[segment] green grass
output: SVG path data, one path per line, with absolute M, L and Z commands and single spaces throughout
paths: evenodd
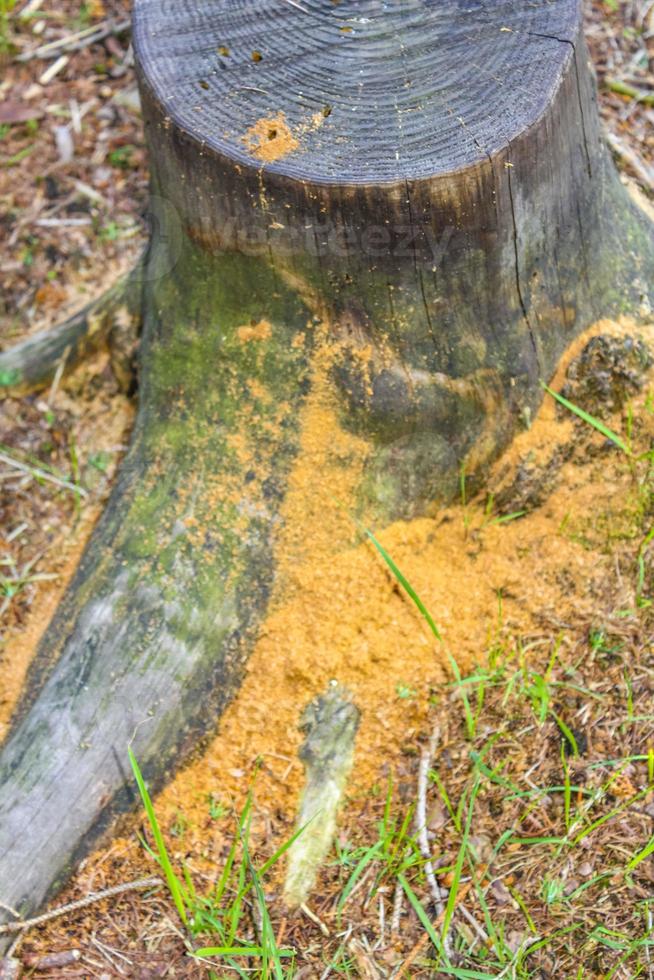
M 10 28 L 12 15 L 16 4 L 16 0 L 0 0 L 0 55 L 6 55 L 10 53 L 12 49 L 10 38 Z
M 645 562 L 647 550 L 654 539 L 654 525 L 642 533 L 642 520 L 650 518 L 654 495 L 654 447 L 641 452 L 635 452 L 633 445 L 634 415 L 632 405 L 626 407 L 626 433 L 624 437 L 609 427 L 599 419 L 573 403 L 543 383 L 544 390 L 561 405 L 617 447 L 624 455 L 630 465 L 632 476 L 636 485 L 636 505 L 632 514 L 627 515 L 628 528 L 617 536 L 641 538 L 636 558 L 637 570 L 636 606 L 640 607 L 650 604 L 651 600 L 644 595 L 645 588 L 646 566 Z M 648 395 L 645 410 L 651 413 L 650 396 Z M 644 464 L 644 468 L 639 469 L 638 464 Z
M 189 955 L 206 960 L 218 959 L 240 976 L 251 976 L 272 977 L 282 980 L 293 975 L 295 950 L 278 947 L 270 918 L 263 883 L 266 875 L 288 849 L 299 832 L 282 845 L 260 868 L 256 868 L 251 856 L 249 843 L 252 803 L 250 795 L 237 821 L 235 834 L 220 875 L 214 886 L 204 894 L 198 892 L 187 867 L 182 865 L 181 876 L 173 867 L 150 795 L 131 747 L 127 751 L 154 842 L 154 849 L 147 848 L 160 866 L 170 895 L 186 934 Z M 252 930 L 250 911 L 254 905 L 259 926 L 255 942 L 251 937 Z M 202 945 L 196 945 L 199 937 L 209 940 Z
M 450 746 L 460 749 L 454 768 L 437 755 L 430 773 L 429 806 L 442 805 L 443 817 L 432 846 L 437 879 L 448 882 L 443 914 L 437 919 L 425 881 L 424 860 L 414 837 L 413 803 L 400 801 L 390 782 L 376 823 L 363 822 L 352 836 L 339 837 L 320 896 L 332 895 L 330 934 L 319 941 L 322 964 L 315 975 L 366 977 L 347 936 L 365 928 L 374 952 L 375 908 L 384 904 L 388 923 L 399 889 L 403 898 L 401 933 L 407 949 L 422 944 L 408 976 L 531 980 L 543 964 L 555 964 L 554 976 L 611 977 L 643 976 L 653 944 L 649 907 L 631 891 L 654 853 L 654 838 L 645 834 L 640 809 L 654 791 L 654 748 L 640 753 L 625 752 L 649 694 L 649 681 L 632 678 L 627 691 L 612 678 L 624 676 L 623 658 L 631 652 L 613 642 L 608 626 L 598 642 L 597 631 L 588 633 L 577 658 L 565 657 L 560 636 L 539 644 L 524 644 L 507 634 L 496 642 L 489 663 L 457 681 L 476 710 L 472 738 L 464 711 L 451 720 Z M 292 978 L 299 968 L 298 953 L 315 951 L 315 936 L 297 950 L 279 945 L 275 923 L 284 912 L 266 900 L 265 878 L 288 844 L 257 868 L 250 849 L 251 797 L 238 817 L 232 842 L 215 885 L 199 895 L 187 869 L 174 870 L 136 759 L 129 753 L 154 840 L 154 850 L 186 934 L 190 954 L 219 964 L 215 976 Z M 583 760 L 570 717 L 581 699 L 602 720 L 608 709 L 629 714 L 634 723 L 624 731 L 613 725 L 615 755 Z M 636 786 L 625 798 L 615 797 L 617 783 L 630 771 Z M 614 913 L 599 915 L 603 900 L 617 890 L 622 895 Z M 594 679 L 605 660 L 611 667 L 600 690 Z M 620 924 L 629 901 L 635 904 L 630 928 Z M 498 904 L 494 881 L 500 881 L 508 898 Z M 592 858 L 592 873 L 574 876 Z M 580 964 L 602 962 L 601 971 Z M 252 930 L 252 907 L 259 929 Z M 641 664 L 636 676 L 646 677 Z
M 631 456 L 632 452 L 631 448 L 626 441 L 607 426 L 603 422 L 581 408 L 571 402 L 559 393 L 554 391 L 545 384 L 543 384 L 544 390 L 553 397 L 556 401 L 617 446 L 626 456 Z
M 373 843 L 354 852 L 355 866 L 342 887 L 336 906 L 336 913 L 340 917 L 356 887 L 361 881 L 365 870 L 372 870 L 364 901 L 369 902 L 378 894 L 380 888 L 389 883 L 394 883 L 397 878 L 421 867 L 424 862 L 411 831 L 413 816 L 413 807 L 409 806 L 404 813 L 395 814 L 393 804 L 393 787 L 389 782 L 382 817 L 377 826 L 377 838 Z M 349 863 L 353 860 L 351 855 Z
M 582 933 L 584 943 L 610 950 L 619 956 L 605 974 L 607 978 L 618 975 L 624 964 L 650 953 L 652 927 L 638 938 L 617 930 L 610 936 L 601 924 L 589 922 L 593 902 L 616 876 L 624 881 L 654 855 L 654 837 L 636 848 L 631 837 L 621 845 L 621 820 L 634 818 L 654 789 L 654 751 L 638 759 L 648 764 L 642 785 L 625 799 L 616 802 L 613 793 L 618 780 L 635 762 L 630 755 L 603 761 L 608 775 L 596 785 L 580 786 L 573 777 L 581 752 L 576 735 L 560 702 L 583 697 L 600 712 L 605 698 L 578 680 L 578 664 L 565 664 L 561 638 L 556 637 L 543 667 L 538 669 L 534 651 L 517 641 L 511 656 L 503 648 L 494 651 L 487 664 L 464 678 L 452 659 L 453 684 L 461 695 L 463 733 L 468 743 L 478 742 L 488 698 L 510 715 L 518 715 L 529 732 L 529 711 L 538 732 L 553 724 L 559 734 L 558 763 L 560 781 L 525 790 L 520 771 L 514 772 L 510 752 L 492 766 L 488 761 L 508 734 L 501 729 L 469 752 L 470 770 L 456 797 L 439 771 L 431 772 L 432 782 L 449 818 L 457 846 L 450 865 L 439 868 L 449 876 L 449 893 L 441 929 L 437 930 L 420 898 L 420 861 L 411 871 L 395 868 L 394 873 L 431 943 L 439 975 L 482 977 L 504 975 L 527 979 L 533 975 L 532 966 L 540 952 L 549 948 L 575 956 L 574 944 Z M 537 862 L 542 868 L 537 894 L 511 886 L 510 895 L 525 924 L 525 941 L 517 949 L 508 943 L 505 922 L 492 905 L 471 840 L 477 798 L 493 790 L 505 806 L 520 806 L 522 811 L 510 825 L 500 829 L 492 848 L 492 861 L 501 863 L 508 849 L 521 851 L 525 869 Z M 439 643 L 443 643 L 440 629 L 407 577 L 372 533 L 367 531 L 370 540 Z M 478 927 L 487 938 L 483 950 L 473 935 L 464 933 L 457 911 L 464 879 L 480 918 Z M 598 851 L 609 864 L 570 891 L 566 866 Z M 338 902 L 341 910 L 367 865 L 380 860 L 380 839 L 364 851 Z M 561 800 L 556 823 L 540 833 L 525 832 L 548 798 Z M 562 403 L 634 459 L 641 459 L 620 436 L 563 399 Z M 606 632 L 595 630 L 588 637 L 593 657 L 621 655 L 621 645 L 610 642 Z M 536 924 L 539 907 L 568 922 L 542 936 Z M 627 684 L 627 727 L 652 718 L 635 710 L 633 684 Z M 443 942 L 455 931 L 456 960 L 447 956 Z M 616 847 L 628 850 L 621 864 L 610 861 Z M 654 530 L 642 540 L 639 561 L 654 538 Z M 638 585 L 641 593 L 645 573 L 641 570 Z M 585 977 L 584 968 L 578 968 L 576 976 Z M 489 966 L 491 973 L 473 968 Z
M 428 806 L 441 814 L 432 839 L 432 861 L 438 881 L 448 889 L 437 917 L 425 874 L 425 859 L 416 843 L 414 806 L 404 793 L 401 803 L 390 782 L 385 798 L 375 797 L 377 820 L 360 821 L 336 840 L 334 860 L 326 865 L 321 907 L 332 933 L 320 940 L 318 976 L 362 977 L 369 975 L 349 936 L 364 933 L 368 960 L 384 956 L 392 946 L 387 926 L 399 904 L 402 957 L 414 956 L 406 976 L 530 980 L 546 968 L 555 977 L 602 978 L 651 976 L 654 947 L 648 868 L 654 856 L 654 838 L 642 809 L 654 796 L 654 747 L 649 745 L 654 717 L 650 706 L 654 667 L 645 654 L 647 643 L 635 633 L 652 627 L 646 601 L 624 616 L 619 607 L 596 622 L 524 639 L 512 635 L 504 623 L 500 596 L 497 630 L 483 664 L 464 677 L 451 657 L 451 679 L 434 694 L 436 703 L 447 703 L 449 739 L 430 770 Z M 265 901 L 264 876 L 288 845 L 257 869 L 249 849 L 251 798 L 238 820 L 233 842 L 215 888 L 198 896 L 186 868 L 180 878 L 171 868 L 151 805 L 143 796 L 158 855 L 174 903 L 183 907 L 190 952 L 220 962 L 220 976 L 293 977 L 303 953 L 315 955 L 315 935 L 296 951 L 278 945 L 274 923 L 285 912 Z M 435 640 L 448 656 L 437 622 L 402 569 L 369 530 L 367 537 Z M 632 463 L 649 457 L 632 450 L 633 419 L 625 439 L 563 400 L 563 405 L 617 446 Z M 652 530 L 643 537 L 638 552 L 638 594 L 644 595 Z M 596 729 L 603 733 L 602 751 L 589 755 L 583 735 Z M 246 908 L 254 905 L 259 925 L 255 935 L 246 917 Z M 376 935 L 376 908 L 384 909 L 384 925 Z M 377 959 L 381 975 L 388 975 L 386 960 Z M 399 683 L 397 697 L 413 695 Z M 394 959 L 391 968 L 401 972 L 402 960 Z

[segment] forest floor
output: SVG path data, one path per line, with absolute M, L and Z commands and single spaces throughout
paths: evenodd
M 496 466 L 487 495 L 382 533 L 379 538 L 423 600 L 441 629 L 441 643 L 374 549 L 363 544 L 341 559 L 337 597 L 327 568 L 316 567 L 310 581 L 311 623 L 300 606 L 277 611 L 253 654 L 243 690 L 223 719 L 220 734 L 154 803 L 177 874 L 185 867 L 198 892 L 184 891 L 187 931 L 165 887 L 129 891 L 22 933 L 0 976 L 71 977 L 166 977 L 282 975 L 300 977 L 654 977 L 654 865 L 647 847 L 654 833 L 654 731 L 650 529 L 654 507 L 650 448 L 654 441 L 654 377 L 645 350 L 651 343 L 642 324 L 601 322 L 586 333 L 601 367 L 610 363 L 615 384 L 600 402 L 579 371 L 581 343 L 569 352 L 552 384 L 618 434 L 618 441 L 547 398 L 539 417 Z M 67 316 L 133 264 L 144 242 L 147 178 L 125 3 L 112 0 L 50 4 L 29 0 L 0 22 L 0 263 L 3 348 Z M 135 407 L 114 376 L 108 353 L 101 352 L 39 394 L 5 400 L 0 410 L 0 737 L 6 728 L 31 657 L 100 513 L 129 437 Z M 290 913 L 281 900 L 283 858 L 263 874 L 255 872 L 292 834 L 302 775 L 298 710 L 336 676 L 365 710 L 336 843 L 307 906 Z M 601 110 L 618 164 L 650 199 L 654 194 L 654 4 L 600 0 L 588 5 L 587 32 L 600 83 Z M 142 839 L 152 841 L 151 827 L 124 824 L 124 835 L 85 862 L 58 902 L 75 900 L 104 888 L 162 873 Z M 240 944 L 264 952 L 193 960 L 189 949 Z M 421 806 L 435 880 L 416 834 Z M 252 799 L 246 848 L 236 825 Z M 432 966 L 446 930 L 448 967 Z M 275 690 L 261 692 L 261 671 L 275 673 Z M 238 900 L 241 872 L 251 889 Z M 40 44 L 68 42 L 40 54 Z

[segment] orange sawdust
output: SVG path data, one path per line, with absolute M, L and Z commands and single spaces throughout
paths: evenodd
M 29 616 L 24 626 L 12 630 L 6 637 L 6 653 L 0 654 L 0 668 L 2 672 L 2 689 L 0 697 L 0 742 L 7 732 L 11 714 L 19 699 L 30 663 L 70 580 L 74 574 L 91 531 L 102 510 L 100 504 L 92 504 L 86 508 L 81 521 L 72 534 L 62 535 L 57 544 L 56 556 L 48 564 L 49 573 L 57 577 L 41 582 L 38 595 L 38 615 Z
M 275 595 L 239 693 L 221 719 L 220 732 L 201 759 L 179 774 L 159 800 L 164 820 L 183 810 L 191 833 L 206 824 L 206 799 L 212 794 L 240 806 L 259 762 L 254 791 L 258 805 L 272 812 L 293 814 L 303 773 L 296 754 L 301 740 L 297 726 L 304 706 L 333 679 L 349 687 L 362 713 L 350 793 L 370 791 L 426 726 L 432 688 L 448 675 L 447 653 L 453 655 L 463 673 L 479 663 L 502 629 L 537 636 L 542 618 L 564 621 L 567 615 L 592 610 L 594 598 L 600 594 L 610 557 L 599 547 L 589 555 L 589 545 L 564 529 L 571 513 L 592 523 L 598 513 L 622 509 L 629 477 L 616 465 L 613 477 L 604 469 L 602 486 L 577 462 L 564 464 L 557 487 L 543 506 L 518 520 L 498 525 L 481 507 L 445 509 L 432 518 L 398 522 L 377 535 L 424 601 L 442 630 L 443 645 L 436 642 L 371 546 L 363 542 L 341 501 L 349 501 L 364 468 L 369 445 L 341 429 L 330 397 L 328 348 L 314 365 L 313 388 L 303 411 L 301 448 L 292 473 L 275 551 L 278 571 Z M 548 398 L 529 432 L 523 433 L 496 466 L 492 480 L 506 482 L 507 472 L 535 451 L 546 463 L 557 445 L 564 445 L 572 436 L 571 420 L 555 416 Z M 634 325 L 601 321 L 574 344 L 563 360 L 561 372 L 594 333 L 635 331 Z
M 363 477 L 365 464 L 372 447 L 367 441 L 345 430 L 340 421 L 340 408 L 330 372 L 341 351 L 341 344 L 329 337 L 329 327 L 324 324 L 316 330 L 315 342 L 316 352 L 313 356 L 310 391 L 301 413 L 299 450 L 288 480 L 286 493 L 280 516 L 282 523 L 275 542 L 276 576 L 276 594 L 273 604 L 281 597 L 288 598 L 291 589 L 303 589 L 305 572 L 312 569 L 316 559 L 334 559 L 357 539 L 357 528 L 351 516 L 355 495 Z
M 545 398 L 540 408 L 537 419 L 538 424 L 519 434 L 507 448 L 495 467 L 496 479 L 500 473 L 512 474 L 521 460 L 528 456 L 531 462 L 541 464 L 551 457 L 554 448 L 558 445 L 564 445 L 573 438 L 574 425 L 572 415 L 561 415 L 553 398 Z M 566 350 L 559 361 L 556 371 L 548 383 L 549 387 L 557 391 L 563 386 L 568 368 L 573 360 L 577 358 L 592 338 L 601 334 L 616 336 L 633 336 L 644 333 L 634 320 L 628 317 L 621 317 L 618 321 L 603 319 L 597 321 L 575 339 Z
M 270 338 L 272 333 L 272 326 L 268 320 L 263 319 L 258 322 L 246 325 L 239 326 L 236 331 L 237 337 L 241 343 L 264 341 Z
M 300 146 L 299 141 L 290 128 L 283 112 L 279 112 L 275 117 L 263 117 L 247 130 L 243 140 L 248 151 L 263 162 L 273 162 L 290 154 Z
M 178 775 L 156 802 L 163 825 L 169 827 L 184 815 L 184 848 L 208 855 L 215 845 L 207 841 L 209 797 L 240 808 L 258 765 L 254 788 L 258 813 L 281 814 L 292 821 L 303 776 L 297 752 L 301 739 L 297 724 L 308 701 L 335 679 L 351 691 L 362 715 L 348 795 L 357 796 L 384 784 L 385 776 L 431 727 L 430 710 L 435 686 L 449 675 L 448 654 L 454 656 L 463 674 L 482 661 L 499 634 L 527 637 L 531 645 L 546 642 L 553 623 L 595 613 L 613 558 L 597 529 L 604 518 L 624 511 L 633 488 L 628 470 L 619 454 L 564 462 L 554 489 L 542 506 L 509 523 L 495 523 L 483 500 L 465 507 L 453 506 L 430 516 L 374 531 L 427 605 L 442 632 L 443 644 L 436 642 L 415 609 L 349 515 L 371 445 L 342 427 L 329 373 L 337 347 L 327 339 L 327 325 L 316 329 L 311 387 L 300 416 L 301 436 L 275 542 L 275 587 L 270 609 L 250 658 L 241 690 L 221 718 L 219 732 L 202 755 Z M 488 486 L 508 484 L 520 463 L 530 457 L 546 467 L 557 449 L 574 439 L 573 423 L 546 399 L 530 430 L 519 435 L 496 465 Z M 558 386 L 572 357 L 597 333 L 639 332 L 633 323 L 601 321 L 569 348 L 553 383 Z M 247 437 L 243 432 L 232 447 L 245 465 L 250 455 Z M 126 845 L 125 862 L 136 857 L 137 844 Z M 211 489 L 217 501 L 226 488 Z

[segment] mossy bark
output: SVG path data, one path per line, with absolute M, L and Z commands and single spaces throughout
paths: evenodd
M 300 299 L 280 282 L 264 260 L 236 255 L 210 256 L 190 243 L 172 273 L 149 284 L 142 354 L 141 404 L 132 443 L 111 500 L 37 658 L 0 766 L 0 898 L 21 909 L 39 905 L 102 825 L 102 817 L 132 801 L 125 770 L 127 745 L 131 743 L 147 774 L 157 783 L 192 746 L 198 734 L 212 727 L 240 675 L 245 652 L 265 609 L 271 582 L 271 537 L 285 477 L 297 443 L 297 411 L 306 389 L 311 332 L 304 330 L 311 317 Z M 300 332 L 307 342 L 292 344 Z

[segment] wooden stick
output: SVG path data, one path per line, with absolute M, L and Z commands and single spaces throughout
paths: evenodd
M 643 184 L 651 190 L 654 190 L 654 172 L 638 155 L 632 148 L 628 146 L 614 133 L 607 131 L 606 137 L 610 147 L 623 162 L 629 165 Z
M 0 461 L 13 468 L 30 475 L 31 476 L 52 483 L 61 488 L 70 490 L 82 497 L 88 497 L 88 492 L 82 487 L 65 480 L 37 467 L 26 464 L 1 451 L 0 452 Z
M 425 874 L 434 902 L 437 918 L 444 917 L 445 908 L 440 889 L 434 870 L 428 836 L 427 823 L 427 790 L 429 773 L 436 747 L 440 739 L 440 729 L 435 727 L 427 747 L 422 751 L 419 770 L 416 812 L 416 827 L 417 839 L 420 851 L 425 860 L 424 867 Z M 443 943 L 446 955 L 450 957 L 452 950 L 452 944 L 449 934 L 444 936 Z
M 425 874 L 432 896 L 437 915 L 440 915 L 444 908 L 439 885 L 436 879 L 431 858 L 431 849 L 429 844 L 427 824 L 427 789 L 429 773 L 437 743 L 440 739 L 440 730 L 436 726 L 428 743 L 421 755 L 418 780 L 416 814 L 416 834 L 421 854 L 425 860 L 424 867 Z
M 100 892 L 90 894 L 84 898 L 71 902 L 35 917 L 26 920 L 0 925 L 0 935 L 19 933 L 23 931 L 45 923 L 66 914 L 82 909 L 102 900 L 120 895 L 130 891 L 155 887 L 162 885 L 164 881 L 157 877 L 149 877 L 111 887 Z
M 20 54 L 16 60 L 24 62 L 34 59 L 46 59 L 52 57 L 58 51 L 75 51 L 103 40 L 110 35 L 124 33 L 130 26 L 130 20 L 122 20 L 117 22 L 111 21 L 93 26 L 40 46 L 33 50 Z

